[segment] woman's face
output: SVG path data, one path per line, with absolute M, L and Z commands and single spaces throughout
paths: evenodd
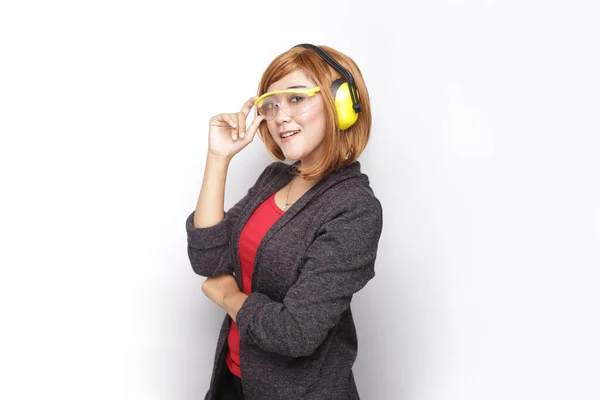
M 325 104 L 322 96 L 318 91 L 315 95 L 314 104 L 303 114 L 293 117 L 285 114 L 286 109 L 280 109 L 273 121 L 266 121 L 269 131 L 272 137 L 282 150 L 286 160 L 300 160 L 303 165 L 312 165 L 321 155 L 322 145 L 325 135 L 326 125 Z M 267 88 L 267 92 L 299 87 L 312 88 L 318 85 L 305 75 L 303 71 L 298 70 L 287 75 L 280 80 L 273 83 Z M 280 136 L 287 131 L 300 131 L 285 140 Z

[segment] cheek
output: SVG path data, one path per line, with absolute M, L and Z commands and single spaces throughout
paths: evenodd
M 310 110 L 304 114 L 296 118 L 297 122 L 305 127 L 309 127 L 310 125 L 311 130 L 318 129 L 324 128 L 326 120 L 324 103 L 321 101 L 310 108 Z
M 278 132 L 278 128 L 275 122 L 273 121 L 268 121 L 264 123 L 268 124 L 267 125 L 268 130 L 270 135 L 274 138 L 277 136 Z
M 324 109 L 324 103 L 315 105 L 311 112 L 307 114 L 304 122 L 306 125 L 310 125 L 311 129 L 320 136 L 324 136 L 326 125 L 326 117 Z

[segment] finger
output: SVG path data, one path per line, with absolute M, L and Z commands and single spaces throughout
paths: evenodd
M 220 114 L 211 118 L 211 125 L 220 126 L 228 126 L 232 128 L 236 128 L 237 126 L 237 119 L 233 119 L 227 114 Z
M 243 112 L 246 118 L 247 118 L 249 114 L 250 111 L 254 105 L 254 101 L 258 98 L 258 96 L 254 96 L 245 102 L 241 110 L 242 114 Z
M 239 136 L 241 138 L 243 138 L 246 132 L 246 119 L 247 115 L 240 111 L 237 115 L 238 126 Z
M 252 123 L 248 126 L 247 133 L 252 138 L 258 129 L 262 121 L 266 119 L 264 115 L 258 115 L 252 122 Z
M 228 122 L 231 127 L 231 132 L 232 138 L 233 140 L 237 140 L 237 135 L 239 127 L 239 124 L 235 114 L 226 114 L 226 117 Z
M 230 115 L 231 114 L 226 114 L 229 125 L 233 128 L 237 128 L 237 120 Z

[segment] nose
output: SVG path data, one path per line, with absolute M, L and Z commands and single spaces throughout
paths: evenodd
M 291 118 L 288 114 L 284 113 L 281 107 L 277 106 L 277 113 L 275 117 L 275 121 L 277 125 L 281 125 L 282 124 L 290 121 L 292 119 Z

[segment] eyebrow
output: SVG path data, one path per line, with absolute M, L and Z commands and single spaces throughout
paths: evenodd
M 308 86 L 302 85 L 294 85 L 296 86 L 291 86 L 286 89 L 284 89 L 285 90 L 289 89 L 304 88 L 308 88 Z M 272 92 L 277 90 L 270 90 L 267 92 Z M 282 89 L 276 89 L 278 90 L 282 90 Z

